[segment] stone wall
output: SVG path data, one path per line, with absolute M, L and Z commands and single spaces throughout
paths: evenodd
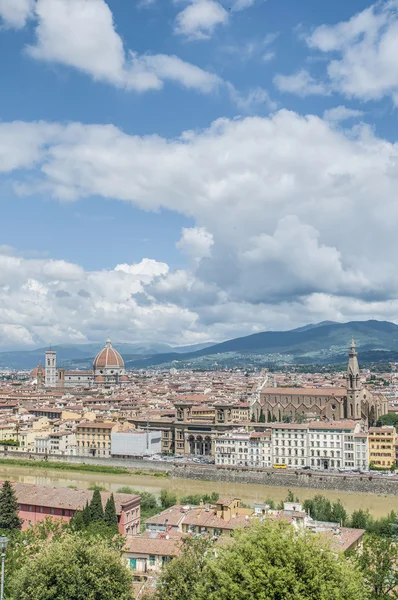
M 398 477 L 391 477 L 380 475 L 366 475 L 301 471 L 269 470 L 252 470 L 240 468 L 228 468 L 209 465 L 187 463 L 181 464 L 168 462 L 133 459 L 123 459 L 51 455 L 48 461 L 75 464 L 87 464 L 128 468 L 133 471 L 154 472 L 167 472 L 169 477 L 212 481 L 245 483 L 272 486 L 295 487 L 315 489 L 322 491 L 329 490 L 359 492 L 379 494 L 398 495 Z M 0 453 L 0 457 L 9 459 L 18 458 L 28 459 L 27 454 L 22 452 L 9 452 Z M 44 460 L 44 455 L 35 455 L 30 459 L 33 467 L 35 460 Z

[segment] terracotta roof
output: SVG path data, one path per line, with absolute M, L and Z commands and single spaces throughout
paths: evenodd
M 128 538 L 124 547 L 124 552 L 136 554 L 170 556 L 175 556 L 179 554 L 183 543 L 181 539 L 168 539 L 165 537 L 157 537 L 153 539 L 145 537 L 138 536 L 134 537 Z
M 263 388 L 260 393 L 260 395 L 268 394 L 269 395 L 290 395 L 297 396 L 301 395 L 310 396 L 330 396 L 341 397 L 347 395 L 347 390 L 344 388 L 330 387 L 316 388 L 292 388 L 288 387 L 284 388 Z
M 174 506 L 159 513 L 147 519 L 144 523 L 151 525 L 158 525 L 163 526 L 168 525 L 172 527 L 177 527 L 181 522 L 186 515 L 188 510 L 181 505 L 174 505 Z
M 118 423 L 114 422 L 104 422 L 90 421 L 86 421 L 84 422 L 80 422 L 77 426 L 77 428 L 87 428 L 108 429 L 112 429 Z
M 99 352 L 94 360 L 93 366 L 95 370 L 102 367 L 124 367 L 124 362 L 121 356 L 118 351 L 113 348 L 109 339 L 108 339 L 104 348 Z
M 315 421 L 308 424 L 308 429 L 351 429 L 355 428 L 356 422 L 352 420 L 348 420 L 336 421 Z
M 94 492 L 90 490 L 77 490 L 70 488 L 43 486 L 16 482 L 12 484 L 16 492 L 18 503 L 36 506 L 41 506 L 77 510 L 83 509 L 87 501 L 90 503 L 92 496 Z M 139 502 L 140 497 L 136 495 L 115 493 L 114 496 L 117 514 L 121 514 L 123 506 L 132 502 Z M 102 501 L 104 507 L 111 494 L 110 492 L 100 492 Z
M 332 549 L 341 552 L 343 552 L 349 549 L 357 542 L 362 538 L 365 533 L 365 530 L 361 529 L 346 528 L 340 527 L 337 534 L 332 531 L 325 531 L 320 534 L 330 540 Z

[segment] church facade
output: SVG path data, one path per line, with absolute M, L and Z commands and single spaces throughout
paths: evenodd
M 104 347 L 97 355 L 94 360 L 92 370 L 79 370 L 69 371 L 62 368 L 57 368 L 56 361 L 56 351 L 52 350 L 45 351 L 45 368 L 40 365 L 33 370 L 31 374 L 32 379 L 36 379 L 37 387 L 64 388 L 122 385 L 128 383 L 129 379 L 125 371 L 124 361 L 120 354 L 112 345 L 109 338 Z
M 350 351 L 346 378 L 348 383 L 345 388 L 328 387 L 316 388 L 283 388 L 263 387 L 251 404 L 251 412 L 252 420 L 258 422 L 280 422 L 284 421 L 297 422 L 302 422 L 308 419 L 341 420 L 345 419 L 362 420 L 372 426 L 380 416 L 388 412 L 388 401 L 383 394 L 373 392 L 362 385 L 357 353 L 354 340 L 352 340 Z

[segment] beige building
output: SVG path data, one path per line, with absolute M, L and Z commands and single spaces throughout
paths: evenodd
M 397 441 L 397 433 L 394 426 L 384 426 L 382 427 L 373 427 L 369 429 L 368 441 L 369 443 L 369 462 L 377 468 L 387 469 L 396 465 L 395 448 Z
M 120 426 L 118 423 L 112 422 L 83 421 L 77 425 L 75 434 L 76 436 L 76 453 L 80 456 L 87 456 L 110 457 L 111 453 L 111 433 L 119 431 Z

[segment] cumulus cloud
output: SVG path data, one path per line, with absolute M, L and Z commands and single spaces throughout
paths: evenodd
M 190 39 L 206 39 L 210 38 L 216 26 L 221 24 L 225 24 L 228 20 L 228 13 L 219 2 L 212 0 L 193 0 L 177 15 L 174 30 L 176 34 L 182 35 Z
M 202 227 L 195 227 L 191 228 L 183 228 L 181 238 L 176 244 L 182 251 L 195 260 L 199 260 L 205 257 L 209 257 L 211 253 L 211 248 L 214 243 L 212 234 Z
M 20 29 L 24 27 L 28 19 L 32 17 L 34 6 L 34 0 L 0 0 L 0 25 L 2 21 L 6 27 Z
M 388 0 L 384 2 L 378 2 L 353 16 L 349 20 L 332 25 L 323 24 L 305 37 L 308 46 L 312 49 L 324 54 L 329 59 L 326 69 L 326 83 L 313 80 L 306 80 L 307 75 L 301 75 L 302 85 L 295 86 L 293 82 L 287 91 L 303 95 L 302 89 L 306 90 L 306 95 L 322 93 L 319 90 L 332 90 L 342 94 L 348 98 L 355 98 L 366 101 L 380 99 L 389 95 L 398 106 L 398 66 L 395 58 L 398 52 L 398 0 Z M 290 80 L 294 82 L 298 75 L 292 75 Z M 282 80 L 288 83 L 290 79 Z
M 398 277 L 393 259 L 397 251 L 396 228 L 398 209 L 395 199 L 398 176 L 398 145 L 381 138 L 362 122 L 349 130 L 337 127 L 333 120 L 281 110 L 266 118 L 218 119 L 206 130 L 186 131 L 177 138 L 129 135 L 110 125 L 4 123 L 0 125 L 0 149 L 4 144 L 2 137 L 13 142 L 12 156 L 4 176 L 15 183 L 25 180 L 25 192 L 41 190 L 51 196 L 76 200 L 92 195 L 127 201 L 146 210 L 165 208 L 186 215 L 196 224 L 183 229 L 176 247 L 190 259 L 186 268 L 173 270 L 166 264 L 147 258 L 137 265 L 119 264 L 109 271 L 87 272 L 77 265 L 45 259 L 24 259 L 5 247 L 0 262 L 0 323 L 23 326 L 32 339 L 86 338 L 92 332 L 114 331 L 125 339 L 168 339 L 177 343 L 219 339 L 269 328 L 287 328 L 315 320 L 361 318 L 397 318 Z M 30 138 L 30 151 L 24 153 L 24 125 Z M 340 109 L 339 119 L 348 116 Z
M 222 82 L 217 76 L 175 56 L 146 54 L 140 55 L 133 51 L 125 52 L 122 39 L 116 31 L 111 10 L 104 0 L 37 0 L 36 9 L 36 42 L 26 48 L 26 52 L 34 59 L 73 67 L 89 75 L 96 80 L 106 82 L 115 86 L 140 92 L 161 89 L 166 81 L 172 81 L 191 89 L 206 93 L 213 91 Z

